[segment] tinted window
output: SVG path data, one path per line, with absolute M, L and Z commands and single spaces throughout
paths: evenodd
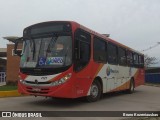
M 108 54 L 108 63 L 111 64 L 117 64 L 118 59 L 117 58 L 117 46 L 113 45 L 114 44 L 109 43 L 107 48 Z
M 126 65 L 126 53 L 125 49 L 121 48 L 119 48 L 118 51 L 118 56 L 119 60 L 118 60 L 120 65 Z
M 139 56 L 139 66 L 142 67 L 144 66 L 144 56 L 140 55 Z
M 106 62 L 107 60 L 106 47 L 106 42 L 105 41 L 98 38 L 94 38 L 94 54 L 93 52 L 94 56 L 93 56 L 95 61 L 102 62 Z
M 129 66 L 132 65 L 133 65 L 133 53 L 131 51 L 127 51 L 127 62 Z
M 135 52 L 133 57 L 134 63 L 134 64 L 136 67 L 139 63 L 138 60 L 138 56 Z

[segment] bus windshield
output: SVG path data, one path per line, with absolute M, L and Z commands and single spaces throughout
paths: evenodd
M 60 67 L 67 66 L 71 65 L 72 61 L 72 40 L 71 36 L 55 36 L 51 37 L 46 37 L 31 39 L 25 39 L 23 45 L 23 51 L 21 59 L 20 66 L 22 68 L 56 68 Z

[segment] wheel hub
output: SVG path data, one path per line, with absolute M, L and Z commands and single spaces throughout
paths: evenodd
M 91 93 L 90 91 L 92 97 L 94 98 L 97 97 L 98 93 L 98 87 L 96 85 L 92 85 L 91 89 Z

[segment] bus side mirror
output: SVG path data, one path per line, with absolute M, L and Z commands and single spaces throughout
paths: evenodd
M 16 40 L 15 43 L 14 50 L 14 54 L 20 57 L 22 56 L 22 51 L 18 49 L 18 45 L 19 47 L 21 43 L 22 45 L 22 38 L 20 38 Z

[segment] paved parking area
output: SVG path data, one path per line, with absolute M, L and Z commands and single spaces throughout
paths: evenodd
M 148 86 L 144 86 L 144 85 L 137 88 L 136 87 L 135 93 L 131 94 L 126 94 L 122 92 L 119 93 L 105 94 L 103 98 L 99 101 L 93 103 L 89 103 L 85 102 L 80 99 L 69 99 L 57 100 L 50 98 L 38 97 L 30 96 L 18 97 L 0 98 L 0 111 L 160 111 L 160 87 Z M 99 119 L 103 119 L 106 120 L 106 118 L 96 118 L 88 117 L 87 120 Z M 79 120 L 84 119 L 85 118 L 75 118 Z M 121 119 L 119 118 L 109 118 L 112 119 Z M 64 119 L 68 120 L 70 118 L 63 118 Z M 71 120 L 72 119 L 76 120 L 72 116 Z M 54 119 L 52 118 L 44 118 L 47 119 Z M 39 119 L 35 118 L 33 119 L 37 120 Z M 62 118 L 58 118 L 58 119 L 62 119 Z

